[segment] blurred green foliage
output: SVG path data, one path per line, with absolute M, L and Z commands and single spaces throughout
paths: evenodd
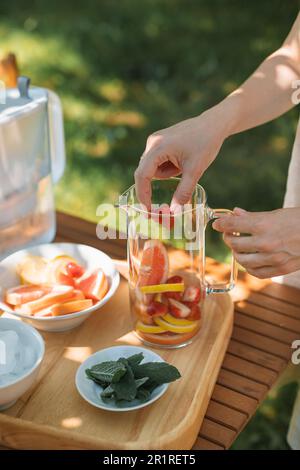
M 114 0 L 1 0 L 0 5 L 0 54 L 10 51 L 16 52 L 22 74 L 30 76 L 34 84 L 54 89 L 61 97 L 64 107 L 67 150 L 67 168 L 63 178 L 56 188 L 57 205 L 59 209 L 96 221 L 96 207 L 102 202 L 114 201 L 133 181 L 133 172 L 144 148 L 146 137 L 152 132 L 199 113 L 221 100 L 247 77 L 267 55 L 279 47 L 289 30 L 298 12 L 298 1 L 270 0 Z M 294 110 L 276 121 L 234 137 L 225 142 L 217 160 L 207 171 L 201 180 L 208 193 L 210 206 L 231 208 L 236 205 L 254 211 L 269 210 L 282 206 L 287 171 L 298 113 Z M 272 419 L 266 417 L 263 407 L 235 444 L 240 448 L 284 448 L 286 425 L 282 426 L 276 424 L 282 414 L 289 415 L 290 406 L 287 397 L 280 395 L 280 400 L 274 399 L 270 405 L 274 412 Z M 226 254 L 217 234 L 208 233 L 208 255 L 223 259 Z

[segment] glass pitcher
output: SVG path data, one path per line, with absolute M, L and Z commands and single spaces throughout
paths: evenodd
M 52 241 L 55 235 L 55 212 L 53 190 L 53 183 L 57 182 L 63 174 L 65 162 L 64 134 L 62 109 L 59 97 L 53 92 L 43 88 L 29 86 L 29 79 L 25 77 L 18 77 L 18 88 L 6 89 L 4 104 L 0 102 L 0 260 L 12 252 L 27 246 Z
M 174 214 L 170 212 L 168 204 L 178 184 L 178 177 L 165 180 L 152 180 L 152 203 L 150 213 L 137 199 L 135 185 L 131 186 L 121 197 L 119 206 L 127 211 L 127 225 L 130 305 L 135 334 L 147 345 L 166 348 L 177 348 L 190 344 L 201 328 L 203 317 L 203 305 L 206 295 L 213 293 L 226 293 L 234 287 L 237 273 L 237 265 L 232 255 L 230 279 L 224 284 L 209 284 L 205 278 L 205 230 L 208 222 L 231 210 L 224 209 L 212 209 L 208 207 L 205 190 L 201 186 L 197 185 L 189 203 L 184 205 L 180 213 Z

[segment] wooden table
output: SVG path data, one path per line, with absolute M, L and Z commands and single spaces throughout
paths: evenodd
M 300 337 L 300 290 L 266 281 L 259 280 L 244 273 L 240 273 L 238 283 L 233 293 L 235 304 L 235 319 L 232 337 L 226 354 L 203 422 L 194 446 L 195 450 L 206 449 L 221 450 L 229 448 L 252 416 L 270 389 L 287 365 L 291 357 L 291 343 Z M 56 241 L 66 241 L 83 243 L 97 247 L 116 259 L 126 259 L 126 240 L 99 240 L 96 236 L 95 224 L 83 220 L 66 214 L 58 213 L 57 218 L 58 227 Z M 211 259 L 207 259 L 207 273 L 218 279 L 224 279 L 228 274 L 228 267 Z

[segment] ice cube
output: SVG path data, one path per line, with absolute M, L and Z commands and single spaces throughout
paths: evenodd
M 34 349 L 30 346 L 25 346 L 24 350 L 22 351 L 22 355 L 23 367 L 26 369 L 28 369 L 32 367 L 36 359 L 36 355 Z
M 0 331 L 0 376 L 4 375 L 9 374 L 13 371 L 16 366 L 17 361 L 16 358 L 19 352 L 20 344 L 20 339 L 18 334 L 14 331 L 10 330 Z

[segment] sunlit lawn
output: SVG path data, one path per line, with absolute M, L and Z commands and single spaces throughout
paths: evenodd
M 0 54 L 11 50 L 17 54 L 22 74 L 30 76 L 34 84 L 46 86 L 58 92 L 64 105 L 67 152 L 67 165 L 65 174 L 56 189 L 57 208 L 96 222 L 96 207 L 102 202 L 114 202 L 118 195 L 132 183 L 134 169 L 144 148 L 146 137 L 153 131 L 199 113 L 219 100 L 236 87 L 259 63 L 269 53 L 279 46 L 288 31 L 297 12 L 296 2 L 273 1 L 271 10 L 269 2 L 254 1 L 250 2 L 197 0 L 126 0 L 46 1 L 30 2 L 23 0 L 12 0 L 0 3 Z M 282 206 L 286 175 L 296 122 L 296 112 L 292 112 L 275 122 L 230 139 L 224 145 L 217 161 L 206 173 L 201 182 L 208 192 L 210 205 L 217 207 L 232 207 L 236 205 L 252 210 L 268 210 Z M 235 447 L 257 447 L 284 448 L 286 427 L 290 410 L 289 394 L 280 394 L 266 402 L 237 442 Z M 209 232 L 208 241 L 208 254 L 223 260 L 227 253 L 218 236 Z

